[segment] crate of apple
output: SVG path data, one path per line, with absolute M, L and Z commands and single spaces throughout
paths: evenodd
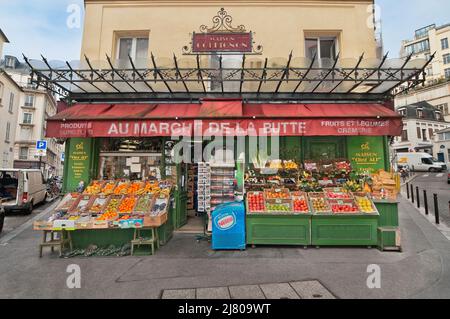
M 350 193 L 346 192 L 341 188 L 325 188 L 324 190 L 326 194 L 326 197 L 330 199 L 348 199 L 352 198 L 352 195 Z
M 358 207 L 354 202 L 353 200 L 332 200 L 334 201 L 330 201 L 330 203 L 333 213 L 338 214 L 349 214 L 361 212 L 360 211 Z
M 250 212 L 260 212 L 265 211 L 264 197 L 262 192 L 251 192 L 253 193 L 248 193 L 247 198 L 248 207 Z

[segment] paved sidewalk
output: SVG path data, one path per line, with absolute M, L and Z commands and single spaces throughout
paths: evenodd
M 172 240 L 151 257 L 108 257 L 59 259 L 56 254 L 45 253 L 43 258 L 38 258 L 38 244 L 42 233 L 32 231 L 31 226 L 16 235 L 4 246 L 0 246 L 0 298 L 160 298 L 180 290 L 188 295 L 195 291 L 195 296 L 199 297 L 214 293 L 223 296 L 228 292 L 231 298 L 240 294 L 247 296 L 252 290 L 257 297 L 261 291 L 269 297 L 292 296 L 286 285 L 292 288 L 298 297 L 304 297 L 294 287 L 304 282 L 318 282 L 337 298 L 450 298 L 450 242 L 406 200 L 400 200 L 400 218 L 403 252 L 381 252 L 377 249 L 357 248 L 312 248 L 306 249 L 295 247 L 263 247 L 249 248 L 245 251 L 212 251 L 207 242 L 197 243 L 193 234 L 175 234 Z M 66 283 L 68 276 L 67 265 L 78 264 L 81 270 L 81 289 L 68 289 Z M 368 289 L 366 282 L 369 275 L 367 270 L 372 263 L 381 267 L 381 289 Z M 277 295 L 274 291 L 285 291 Z

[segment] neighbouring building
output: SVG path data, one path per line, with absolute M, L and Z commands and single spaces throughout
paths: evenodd
M 435 57 L 433 61 L 426 71 L 427 82 L 431 84 L 436 82 L 450 79 L 450 48 L 449 44 L 450 40 L 450 23 L 439 27 L 434 24 L 422 28 L 415 31 L 414 39 L 410 40 L 403 40 L 400 53 L 401 57 L 405 57 L 413 54 L 413 59 L 422 58 L 428 58 L 435 52 Z
M 450 164 L 450 127 L 443 130 L 441 130 L 436 132 L 434 141 L 433 146 L 433 153 L 436 154 L 436 158 L 440 161 Z
M 20 62 L 16 57 L 6 55 L 3 64 L 4 70 L 11 78 L 22 90 L 21 94 L 17 96 L 18 109 L 17 114 L 18 118 L 15 133 L 14 141 L 11 146 L 14 154 L 13 168 L 40 168 L 43 172 L 45 178 L 60 174 L 61 168 L 61 154 L 63 147 L 53 138 L 45 138 L 46 126 L 46 119 L 56 114 L 57 110 L 55 97 L 51 92 L 42 88 L 38 88 L 31 83 L 30 70 L 25 64 Z M 36 149 L 36 145 L 37 141 L 47 139 L 47 151 L 46 156 L 38 156 Z
M 403 128 L 402 135 L 394 138 L 394 142 L 392 148 L 397 152 L 427 152 L 433 155 L 433 142 L 435 138 L 436 132 L 440 131 L 450 126 L 450 123 L 445 122 L 441 111 L 432 105 L 426 102 L 419 102 L 397 108 L 397 112 L 403 116 Z
M 22 91 L 21 87 L 13 80 L 9 74 L 5 72 L 3 68 L 0 65 L 0 146 L 0 168 L 12 168 L 14 159 L 14 144 L 18 118 L 19 106 L 19 102 Z M 0 30 L 0 54 L 3 50 L 3 45 L 9 42 L 4 33 Z
M 404 58 L 412 54 L 412 59 L 429 59 L 432 53 L 436 53 L 432 63 L 426 68 L 426 81 L 425 86 L 417 87 L 405 93 L 397 95 L 395 101 L 396 108 L 425 101 L 441 110 L 443 116 L 446 121 L 450 121 L 450 49 L 449 45 L 450 37 L 450 23 L 439 27 L 433 24 L 415 31 L 415 35 L 413 40 L 406 40 L 402 42 L 400 55 Z

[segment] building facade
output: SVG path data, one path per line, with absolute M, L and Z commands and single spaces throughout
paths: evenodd
M 5 70 L 15 83 L 21 87 L 22 93 L 17 97 L 18 109 L 17 114 L 18 118 L 15 133 L 15 140 L 12 145 L 14 156 L 13 168 L 33 168 L 42 170 L 45 178 L 52 176 L 59 175 L 61 171 L 61 154 L 63 147 L 53 138 L 45 138 L 46 126 L 46 119 L 56 114 L 57 110 L 55 97 L 46 90 L 31 84 L 30 70 L 23 63 L 19 62 L 15 57 L 9 56 L 5 56 L 4 65 Z M 46 156 L 38 156 L 36 149 L 36 145 L 37 141 L 47 139 L 47 149 Z
M 147 64 L 152 52 L 157 58 L 171 58 L 175 55 L 182 56 L 184 46 L 189 45 L 193 31 L 198 33 L 201 25 L 212 26 L 212 19 L 225 4 L 227 13 L 233 18 L 231 24 L 244 27 L 249 31 L 254 32 L 254 43 L 262 46 L 262 57 L 286 57 L 292 51 L 294 56 L 303 57 L 311 57 L 316 54 L 321 58 L 332 58 L 339 54 L 341 58 L 357 59 L 364 52 L 367 59 L 377 57 L 377 43 L 374 30 L 372 0 L 294 1 L 269 1 L 265 0 L 249 1 L 176 1 L 172 0 L 160 1 L 137 0 L 119 1 L 85 0 L 85 18 L 81 57 L 87 56 L 91 61 L 106 61 L 105 54 L 115 60 L 126 60 L 130 56 Z
M 405 57 L 413 54 L 413 59 L 418 58 L 428 58 L 436 51 L 436 55 L 432 63 L 427 69 L 427 82 L 431 84 L 441 81 L 450 80 L 450 23 L 439 27 L 434 24 L 422 28 L 415 31 L 414 39 L 410 40 L 403 40 L 401 48 L 401 57 Z
M 441 111 L 425 101 L 412 104 L 397 108 L 397 112 L 403 116 L 403 131 L 401 136 L 394 138 L 394 142 L 392 146 L 393 150 L 397 152 L 425 152 L 433 154 L 433 141 L 435 140 L 436 132 L 440 131 L 450 126 L 450 123 L 445 122 Z
M 433 146 L 433 153 L 436 154 L 436 157 L 439 161 L 447 163 L 447 165 L 450 164 L 450 128 L 449 128 L 436 132 L 434 141 Z
M 16 132 L 19 107 L 19 102 L 22 91 L 21 87 L 13 80 L 9 74 L 5 72 L 3 68 L 0 65 L 0 146 L 0 168 L 12 168 L 14 159 L 14 144 Z M 2 52 L 4 43 L 10 43 L 4 34 L 0 29 L 0 53 Z

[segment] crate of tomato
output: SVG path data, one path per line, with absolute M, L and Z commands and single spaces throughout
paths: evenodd
M 262 192 L 248 192 L 247 195 L 247 202 L 246 200 L 247 207 L 247 211 L 251 213 L 265 212 L 265 204 L 264 193 Z
M 333 213 L 336 214 L 356 214 L 360 213 L 360 210 L 353 199 L 330 199 L 329 202 Z
M 307 194 L 303 192 L 293 192 L 292 195 L 293 211 L 297 213 L 306 213 L 310 212 L 310 208 L 309 206 Z

